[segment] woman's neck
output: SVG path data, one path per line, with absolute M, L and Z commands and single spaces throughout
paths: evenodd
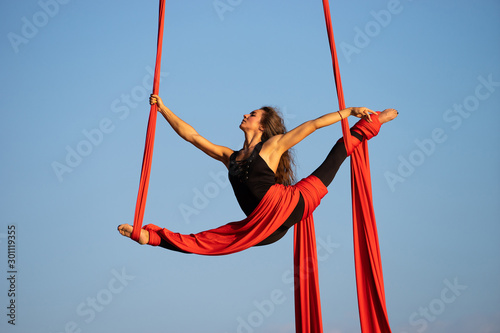
M 245 140 L 243 148 L 243 150 L 249 151 L 247 150 L 253 150 L 256 145 L 262 141 L 262 133 L 258 132 L 260 133 L 245 133 Z

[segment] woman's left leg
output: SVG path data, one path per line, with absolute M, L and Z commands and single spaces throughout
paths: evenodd
M 341 137 L 333 147 L 323 162 L 312 174 L 321 180 L 326 187 L 330 185 L 334 178 L 340 167 L 347 157 L 347 152 L 344 143 L 343 139 Z M 351 135 L 355 137 L 358 144 L 362 142 L 363 137 L 355 131 L 351 130 Z

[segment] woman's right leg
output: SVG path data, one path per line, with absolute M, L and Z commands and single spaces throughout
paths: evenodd
M 160 244 L 159 246 L 164 248 L 168 250 L 184 253 L 190 253 L 183 250 L 182 250 L 175 246 L 163 239 L 162 239 Z

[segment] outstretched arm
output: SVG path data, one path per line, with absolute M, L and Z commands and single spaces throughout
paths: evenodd
M 275 136 L 269 139 L 266 146 L 262 148 L 268 153 L 270 163 L 272 163 L 275 158 L 279 159 L 283 153 L 301 141 L 306 137 L 318 129 L 328 126 L 340 121 L 342 118 L 346 118 L 351 115 L 360 118 L 366 117 L 368 121 L 371 121 L 370 114 L 376 113 L 368 108 L 360 107 L 352 107 L 340 111 L 327 114 L 313 120 L 308 121 L 302 124 L 290 131 L 284 134 Z
M 150 105 L 157 104 L 159 111 L 179 136 L 192 144 L 204 152 L 211 157 L 222 162 L 227 166 L 229 163 L 229 158 L 233 152 L 230 148 L 214 144 L 202 136 L 190 125 L 176 115 L 168 108 L 164 105 L 160 97 L 156 95 L 151 95 L 150 100 Z

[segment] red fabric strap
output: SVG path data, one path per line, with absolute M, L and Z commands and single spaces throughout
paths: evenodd
M 157 105 L 151 105 L 147 129 L 141 174 L 138 194 L 134 218 L 133 229 L 131 236 L 133 240 L 138 241 L 139 239 L 145 210 L 150 174 L 151 164 L 153 153 L 156 123 L 157 113 Z M 159 89 L 162 46 L 164 25 L 164 14 L 165 0 L 159 0 L 159 17 L 157 41 L 157 49 L 156 60 L 153 84 L 153 94 L 158 94 Z
M 229 223 L 217 228 L 193 234 L 184 234 L 176 233 L 149 223 L 143 228 L 149 231 L 150 237 L 149 244 L 155 246 L 159 245 L 162 239 L 187 252 L 203 255 L 224 255 L 242 251 L 259 243 L 268 237 L 282 225 L 296 206 L 301 192 L 306 205 L 302 223 L 306 219 L 312 219 L 312 212 L 319 204 L 322 197 L 327 194 L 327 189 L 317 177 L 309 176 L 293 186 L 273 185 L 268 191 L 255 210 L 245 220 Z
M 321 307 L 319 287 L 317 251 L 315 235 L 314 222 L 311 216 L 301 221 L 294 226 L 294 267 L 295 299 L 295 312 L 296 332 L 307 333 L 319 333 L 323 331 L 322 322 Z
M 371 333 L 386 333 L 391 332 L 386 309 L 381 260 L 375 217 L 373 207 L 367 140 L 363 140 L 361 145 L 354 149 L 353 140 L 351 136 L 347 119 L 343 119 L 341 123 L 346 150 L 351 157 L 351 181 L 353 212 L 353 226 L 356 275 L 360 321 L 362 332 Z M 344 109 L 345 105 L 332 27 L 328 0 L 323 0 L 324 14 L 329 40 L 339 105 L 339 109 Z M 377 133 L 380 126 L 377 117 L 372 117 L 376 123 L 368 125 L 362 122 L 357 128 L 365 138 L 369 138 Z

